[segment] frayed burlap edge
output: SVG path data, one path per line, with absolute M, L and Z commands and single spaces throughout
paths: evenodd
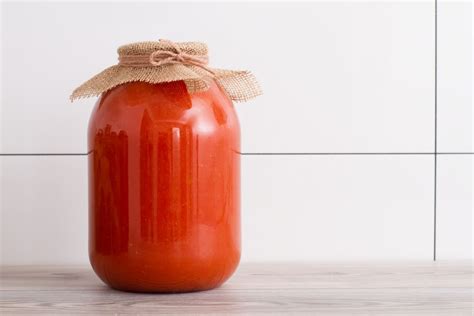
M 239 71 L 216 69 L 201 65 L 196 66 L 182 63 L 171 63 L 155 66 L 136 67 L 119 64 L 104 70 L 74 90 L 70 97 L 71 101 L 82 98 L 98 96 L 122 84 L 139 81 L 153 84 L 177 81 L 184 81 L 190 93 L 204 91 L 209 88 L 209 84 L 213 79 L 228 94 L 229 98 L 235 101 L 246 101 L 255 97 L 262 93 L 256 78 L 248 71 Z M 179 50 L 189 55 L 196 56 L 207 56 L 207 44 L 196 42 L 173 43 L 165 40 L 156 42 L 141 42 L 128 44 L 118 48 L 119 57 L 124 55 L 133 56 L 150 54 L 158 50 L 173 51 Z
M 231 100 L 238 102 L 246 101 L 262 94 L 259 84 L 253 74 L 248 71 L 237 71 L 217 69 L 213 69 L 215 76 L 213 78 L 203 70 L 197 67 L 178 64 L 172 64 L 159 67 L 128 67 L 117 65 L 111 66 L 84 83 L 76 89 L 75 89 L 70 97 L 71 101 L 82 98 L 93 97 L 98 96 L 122 84 L 132 82 L 163 83 L 177 81 L 184 81 L 190 93 L 204 91 L 209 88 L 209 83 L 213 80 L 223 88 Z

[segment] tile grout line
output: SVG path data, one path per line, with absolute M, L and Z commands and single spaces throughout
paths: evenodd
M 256 156 L 260 155 L 264 156 L 268 156 L 272 155 L 277 156 L 282 155 L 316 155 L 314 156 L 321 155 L 435 155 L 435 152 L 305 152 L 277 152 L 273 153 L 267 152 L 262 152 L 260 153 L 239 153 L 240 155 L 247 156 L 252 155 Z M 474 152 L 437 152 L 436 155 L 474 155 Z
M 85 156 L 89 155 L 89 153 L 0 153 L 0 156 Z
M 254 152 L 249 152 L 241 153 L 243 152 L 238 152 L 239 155 L 246 156 L 333 156 L 331 155 L 337 156 L 346 155 L 350 156 L 365 155 L 385 155 L 389 156 L 392 155 L 396 156 L 411 155 L 431 155 L 435 156 L 440 155 L 474 155 L 474 152 L 262 152 L 258 153 Z M 3 156 L 87 156 L 93 152 L 89 152 L 87 153 L 0 153 L 0 157 Z
M 438 84 L 438 57 L 437 53 L 438 43 L 438 0 L 435 0 L 434 25 L 434 193 L 433 216 L 433 261 L 437 261 L 437 126 L 438 102 L 437 98 Z

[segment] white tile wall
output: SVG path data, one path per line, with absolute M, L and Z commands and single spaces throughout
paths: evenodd
M 67 98 L 74 87 L 105 67 L 116 63 L 116 47 L 127 42 L 161 37 L 179 40 L 201 39 L 209 44 L 212 64 L 221 67 L 253 69 L 266 93 L 256 101 L 238 106 L 243 132 L 243 152 L 319 152 L 432 151 L 434 82 L 433 27 L 434 4 L 427 2 L 327 2 L 310 3 L 173 3 L 107 3 L 5 3 L 2 19 L 3 89 L 4 131 L 3 152 L 86 152 L 84 137 L 92 99 L 70 105 Z
M 266 95 L 247 104 L 237 105 L 243 132 L 243 153 L 323 152 L 434 152 L 434 1 L 414 2 L 360 1 L 320 1 L 311 3 L 69 3 L 1 3 L 1 126 L 0 153 L 85 153 L 87 120 L 94 100 L 84 100 L 71 105 L 66 98 L 75 85 L 116 60 L 115 46 L 132 41 L 165 38 L 177 40 L 201 39 L 210 45 L 212 64 L 221 67 L 252 69 L 261 81 Z M 284 260 L 350 261 L 359 260 L 431 260 L 433 255 L 434 229 L 434 155 L 243 155 L 242 164 L 243 261 Z M 1 264 L 49 263 L 87 263 L 87 177 L 85 156 L 4 156 L 0 157 L 0 190 Z M 442 152 L 472 152 L 472 58 L 471 3 L 438 1 L 438 149 Z M 472 258 L 473 159 L 472 155 L 438 155 L 437 175 L 437 256 L 443 260 Z M 177 14 L 194 25 L 175 23 Z
M 474 247 L 474 220 L 473 213 L 474 205 L 473 201 L 474 195 L 474 155 L 468 155 L 444 156 L 438 156 L 438 208 L 437 216 L 438 228 L 438 258 L 442 260 L 445 259 L 467 259 L 474 260 Z
M 438 5 L 438 152 L 465 152 L 474 153 L 473 121 L 474 117 L 472 94 L 473 85 L 472 78 L 472 45 L 473 41 L 472 24 L 472 1 L 440 1 Z M 473 183 L 474 179 L 473 168 L 474 154 L 469 155 L 438 155 L 437 226 L 437 258 L 442 259 L 473 259 L 474 248 L 474 207 L 473 202 L 474 190 Z
M 433 247 L 433 161 L 431 157 L 416 156 L 244 156 L 243 163 L 243 260 L 253 260 L 359 261 L 364 260 L 431 260 Z
M 474 151 L 473 122 L 474 114 L 473 110 L 472 87 L 472 62 L 473 56 L 472 45 L 473 41 L 472 24 L 472 1 L 440 1 L 438 13 L 438 108 L 438 151 L 443 152 L 470 152 Z
M 3 264 L 62 264 L 87 263 L 87 216 L 88 212 L 87 193 L 87 156 L 77 156 L 60 157 L 52 156 L 32 156 L 8 157 L 2 156 L 0 160 L 2 173 L 1 184 L 2 188 L 1 211 L 1 228 L 2 244 L 0 255 Z
M 242 171 L 243 261 L 294 260 L 338 261 L 343 260 L 375 260 L 430 259 L 432 255 L 433 217 L 432 179 L 433 162 L 430 156 L 390 156 L 242 156 Z M 3 171 L 2 184 L 2 251 L 3 263 L 27 264 L 31 262 L 47 264 L 87 263 L 87 157 L 28 157 L 1 157 Z

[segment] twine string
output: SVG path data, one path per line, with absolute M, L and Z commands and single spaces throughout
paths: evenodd
M 195 55 L 189 54 L 181 50 L 181 48 L 174 42 L 167 40 L 160 39 L 160 42 L 165 43 L 171 46 L 172 50 L 167 50 L 163 49 L 157 50 L 148 55 L 123 55 L 119 56 L 119 65 L 137 67 L 148 67 L 152 66 L 157 67 L 169 64 L 179 64 L 196 66 L 208 72 L 213 76 L 215 76 L 215 72 L 207 66 L 208 64 L 208 55 Z
M 71 96 L 71 100 L 78 99 L 84 97 L 97 96 L 111 90 L 120 85 L 138 81 L 153 84 L 177 81 L 184 81 L 188 92 L 192 93 L 206 91 L 214 84 L 218 85 L 232 101 L 244 101 L 254 98 L 262 93 L 255 77 L 248 71 L 240 71 L 208 68 L 207 46 L 203 43 L 195 42 L 175 43 L 165 40 L 160 41 L 131 43 L 118 48 L 119 59 L 117 64 L 102 71 L 91 78 L 75 89 Z

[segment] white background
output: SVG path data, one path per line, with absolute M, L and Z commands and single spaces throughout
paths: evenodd
M 209 44 L 212 66 L 233 69 L 252 69 L 266 94 L 250 102 L 236 105 L 242 126 L 242 153 L 273 155 L 242 155 L 242 173 L 243 261 L 345 261 L 432 260 L 434 251 L 435 105 L 435 1 L 369 1 L 330 1 L 302 3 L 2 3 L 1 24 L 1 189 L 1 264 L 87 263 L 87 158 L 83 156 L 23 156 L 6 154 L 52 154 L 85 153 L 87 122 L 95 99 L 87 99 L 71 104 L 67 98 L 75 87 L 104 68 L 116 62 L 116 47 L 129 42 L 165 38 L 177 41 L 199 40 Z M 472 8 L 469 2 L 440 2 L 438 6 L 438 79 L 437 152 L 437 215 L 436 250 L 438 260 L 473 259 L 473 161 L 473 153 L 472 68 Z

